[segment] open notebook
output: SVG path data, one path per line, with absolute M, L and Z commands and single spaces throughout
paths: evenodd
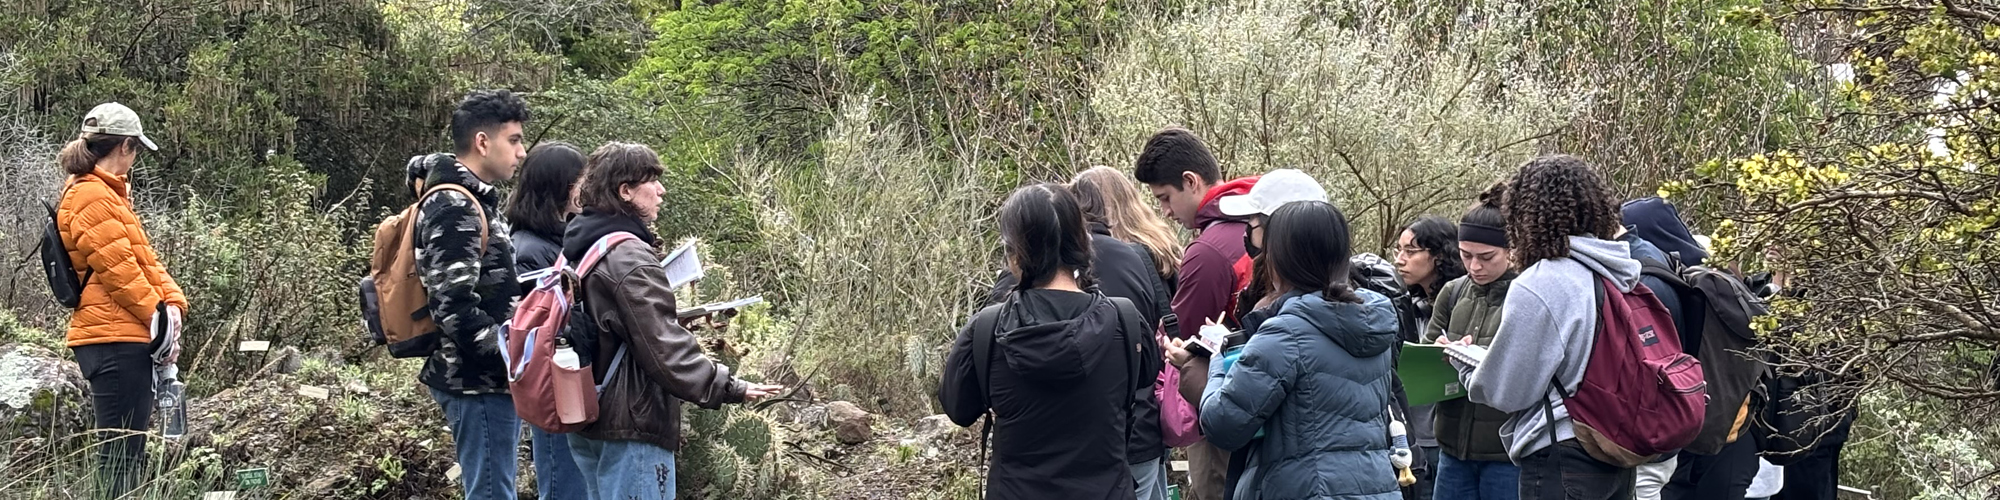
M 696 240 L 691 239 L 684 242 L 663 259 L 662 264 L 669 280 L 671 289 L 677 290 L 686 285 L 704 277 L 703 266 L 697 253 Z

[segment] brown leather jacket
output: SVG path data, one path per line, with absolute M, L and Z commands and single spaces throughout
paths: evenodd
M 708 409 L 744 401 L 748 383 L 731 377 L 730 369 L 705 356 L 695 336 L 677 323 L 677 304 L 658 254 L 643 242 L 629 241 L 613 247 L 606 256 L 583 280 L 585 298 L 601 335 L 594 373 L 601 382 L 619 346 L 628 346 L 622 364 L 600 396 L 598 420 L 580 433 L 588 439 L 641 441 L 678 452 L 681 442 L 681 401 L 686 400 Z

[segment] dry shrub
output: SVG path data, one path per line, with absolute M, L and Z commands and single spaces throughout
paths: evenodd
M 989 212 L 1001 181 L 967 160 L 941 159 L 914 145 L 903 125 L 884 121 L 872 100 L 849 96 L 823 142 L 824 160 L 811 169 L 787 171 L 751 158 L 736 162 L 745 185 L 758 194 L 764 249 L 789 302 L 778 305 L 799 324 L 800 337 L 792 341 L 798 370 L 837 397 L 876 396 L 871 402 L 893 411 L 928 410 L 943 361 L 939 347 L 948 343 L 978 297 L 991 284 L 995 242 Z
M 1387 244 L 1399 226 L 1424 213 L 1454 214 L 1484 186 L 1535 153 L 1538 140 L 1560 128 L 1586 100 L 1582 92 L 1526 77 L 1512 65 L 1508 45 L 1526 26 L 1515 12 L 1497 7 L 1476 13 L 1479 20 L 1451 32 L 1441 43 L 1381 14 L 1362 11 L 1333 14 L 1314 1 L 1284 0 L 1223 4 L 1183 16 L 1139 21 L 1121 48 L 1110 55 L 1095 83 L 1094 108 L 1104 118 L 1107 142 L 1099 157 L 1112 164 L 1129 165 L 1146 137 L 1163 126 L 1186 126 L 1207 140 L 1230 176 L 1256 175 L 1276 168 L 1300 168 L 1324 183 L 1337 204 L 1356 220 L 1357 239 L 1366 246 Z

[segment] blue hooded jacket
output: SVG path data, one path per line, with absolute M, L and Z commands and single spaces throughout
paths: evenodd
M 1213 363 L 1199 413 L 1202 431 L 1213 446 L 1233 450 L 1244 447 L 1261 428 L 1268 434 L 1258 443 L 1254 498 L 1265 500 L 1307 499 L 1398 500 L 1402 497 L 1389 457 L 1386 409 L 1390 405 L 1391 349 L 1398 341 L 1398 317 L 1389 299 L 1372 291 L 1359 290 L 1360 304 L 1328 302 L 1320 292 L 1289 298 L 1277 315 L 1261 324 L 1234 365 L 1226 370 Z
M 1678 255 L 1680 262 L 1688 266 L 1702 265 L 1708 254 L 1695 239 L 1690 230 L 1682 220 L 1677 209 L 1665 200 L 1657 197 L 1646 197 L 1629 201 L 1621 206 L 1621 220 L 1633 234 L 1657 247 L 1668 254 Z

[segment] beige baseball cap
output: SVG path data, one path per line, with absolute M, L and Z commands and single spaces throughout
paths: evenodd
M 143 126 L 136 112 L 123 104 L 111 102 L 96 106 L 86 115 L 81 128 L 82 132 L 136 137 L 150 150 L 158 151 L 158 146 L 144 134 Z

